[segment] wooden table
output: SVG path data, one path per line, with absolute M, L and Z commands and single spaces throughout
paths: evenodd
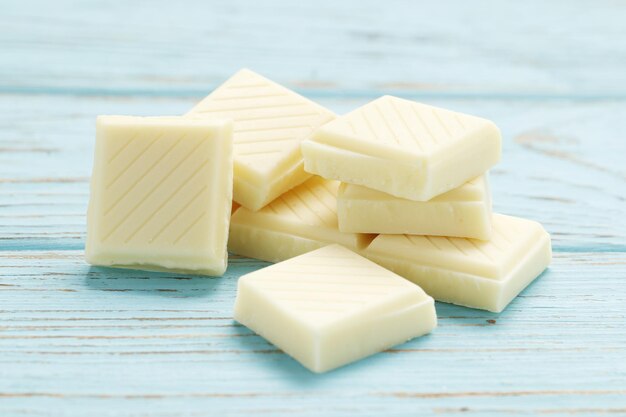
M 0 7 L 0 416 L 90 416 L 361 415 L 387 416 L 548 414 L 556 416 L 626 414 L 626 6 L 622 1 L 429 2 L 318 0 L 314 2 L 246 1 L 6 1 Z M 553 237 L 554 261 L 550 268 L 500 315 L 438 303 L 440 326 L 434 333 L 325 375 L 315 375 L 231 319 L 237 277 L 267 264 L 233 256 L 226 276 L 214 279 L 89 267 L 83 260 L 86 205 L 94 139 L 94 121 L 97 114 L 180 115 L 232 73 L 244 65 L 273 78 L 341 114 L 385 92 L 494 119 L 505 137 L 503 161 L 491 172 L 495 210 L 541 221 Z

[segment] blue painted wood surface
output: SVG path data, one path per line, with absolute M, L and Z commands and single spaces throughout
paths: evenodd
M 82 416 L 363 415 L 626 415 L 626 24 L 626 6 L 620 1 L 490 2 L 329 1 L 303 2 L 204 1 L 106 2 L 3 1 L 0 5 L 0 416 Z M 233 256 L 226 277 L 213 279 L 88 267 L 82 258 L 95 115 L 108 113 L 148 115 L 182 114 L 232 72 L 245 65 L 307 95 L 341 114 L 385 92 L 491 118 L 501 127 L 505 138 L 503 161 L 492 171 L 495 210 L 541 221 L 553 236 L 554 264 L 501 315 L 437 303 L 440 326 L 430 335 L 325 375 L 314 375 L 231 319 L 237 277 L 267 264 Z

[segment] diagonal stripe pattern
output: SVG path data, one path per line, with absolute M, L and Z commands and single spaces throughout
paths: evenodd
M 298 143 L 309 136 L 316 128 L 334 118 L 331 112 L 307 99 L 249 70 L 242 70 L 234 75 L 191 110 L 186 116 L 201 117 L 228 118 L 234 120 L 234 148 L 235 164 L 246 164 L 246 167 L 262 175 L 271 172 L 275 166 L 293 158 L 299 152 Z
M 320 178 L 314 178 L 284 194 L 261 210 L 261 213 L 273 213 L 290 218 L 294 220 L 310 226 L 324 226 L 335 228 L 337 224 L 336 201 L 336 197 L 339 184 L 333 181 L 327 181 Z
M 202 178 L 207 172 L 209 161 L 202 151 L 202 146 L 207 144 L 207 137 L 198 137 L 188 138 L 186 132 L 174 137 L 160 133 L 152 139 L 141 140 L 148 142 L 147 146 L 140 144 L 136 146 L 126 144 L 122 147 L 127 150 L 134 148 L 139 149 L 126 166 L 118 168 L 121 172 L 117 172 L 114 165 L 108 164 L 107 176 L 115 179 L 106 190 L 106 199 L 113 202 L 103 211 L 104 231 L 101 241 L 106 242 L 115 235 L 126 244 L 143 242 L 146 238 L 142 234 L 149 224 L 156 231 L 145 243 L 150 244 L 160 238 L 172 223 L 194 203 L 209 191 Z M 171 237 L 172 243 L 177 244 L 184 236 L 206 213 L 206 209 L 202 209 L 200 215 L 193 214 L 197 218 L 191 218 L 186 226 L 176 228 L 183 232 L 175 238 Z M 128 138 L 128 144 L 138 140 L 136 135 Z M 182 201 L 186 201 L 177 211 L 173 210 Z M 197 185 L 205 184 L 196 192 L 191 190 L 198 189 Z M 131 170 L 128 165 L 138 165 Z M 135 222 L 139 213 L 141 221 Z M 147 152 L 148 148 L 153 148 L 152 152 Z M 169 212 L 169 217 L 163 217 Z
M 364 141 L 368 141 L 388 144 L 421 154 L 430 153 L 443 147 L 453 146 L 456 142 L 461 140 L 478 126 L 487 121 L 480 118 L 389 96 L 384 96 L 367 104 L 348 114 L 335 119 L 324 126 L 324 131 L 334 134 L 338 134 Z

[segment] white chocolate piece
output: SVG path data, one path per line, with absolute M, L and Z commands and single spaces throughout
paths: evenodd
M 491 235 L 491 197 L 486 176 L 482 176 L 470 181 L 459 187 L 425 202 L 402 199 L 382 192 L 357 185 L 342 183 L 338 192 L 337 207 L 339 228 L 342 232 L 351 233 L 404 234 L 465 237 L 487 240 Z
M 323 107 L 247 69 L 243 69 L 235 74 L 187 113 L 187 117 L 234 119 L 234 188 L 233 197 L 236 202 L 251 210 L 258 210 L 283 193 L 307 180 L 311 175 L 304 171 L 300 146 L 300 142 L 311 134 L 319 126 L 333 119 L 335 115 Z
M 363 253 L 366 257 L 395 272 L 420 286 L 436 300 L 496 312 L 500 312 L 531 282 L 542 273 L 551 261 L 551 245 L 550 236 L 539 223 L 530 220 L 498 214 L 493 214 L 493 235 L 491 240 L 487 241 L 459 238 L 401 235 L 379 235 Z
M 331 245 L 248 274 L 239 279 L 234 318 L 284 351 L 313 372 L 324 372 L 360 359 L 430 332 L 436 327 L 436 316 L 433 299 L 427 295 L 417 286 L 387 270 L 339 245 Z
M 90 264 L 152 270 L 170 270 L 194 274 L 223 275 L 227 265 L 226 247 L 231 207 L 232 185 L 232 123 L 225 121 L 193 120 L 181 117 L 153 117 L 99 116 L 97 120 L 95 154 L 87 221 L 86 259 Z
M 240 255 L 272 262 L 282 261 L 322 247 L 332 243 L 338 243 L 356 251 L 363 249 L 373 239 L 373 235 L 350 233 L 341 233 L 338 229 L 336 207 L 336 196 L 339 183 L 315 177 L 284 194 L 259 211 L 252 211 L 242 206 L 232 215 L 228 247 L 231 252 Z
M 425 201 L 451 190 L 484 173 L 500 159 L 501 137 L 499 130 L 491 121 L 390 96 L 384 96 L 326 124 L 316 131 L 311 138 L 302 143 L 306 171 L 326 178 L 363 186 L 390 194 L 397 197 L 418 201 Z

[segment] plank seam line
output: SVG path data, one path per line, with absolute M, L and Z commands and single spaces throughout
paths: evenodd
M 123 394 L 114 393 L 110 394 L 94 393 L 74 393 L 50 392 L 0 392 L 0 398 L 34 398 L 38 397 L 51 398 L 76 398 L 99 399 L 113 399 L 117 398 L 130 399 L 146 399 L 183 398 L 230 398 L 277 397 L 281 398 L 294 397 L 294 393 L 266 392 L 200 392 L 178 393 L 145 393 Z M 613 389 L 615 390 L 542 390 L 512 391 L 476 391 L 454 392 L 369 392 L 368 396 L 375 397 L 416 398 L 452 398 L 475 397 L 500 397 L 523 396 L 549 396 L 566 395 L 571 396 L 582 395 L 586 396 L 603 395 L 626 395 L 626 390 Z M 274 349 L 265 349 L 248 351 L 254 353 L 278 353 L 282 351 Z
M 345 99 L 350 98 L 375 99 L 385 94 L 392 94 L 403 98 L 424 99 L 445 99 L 498 101 L 502 100 L 513 101 L 544 101 L 548 100 L 557 101 L 626 101 L 626 92 L 617 92 L 591 91 L 584 93 L 543 93 L 518 91 L 502 92 L 487 91 L 482 93 L 475 93 L 464 91 L 435 92 L 429 91 L 395 90 L 351 89 L 322 90 L 296 89 L 296 93 L 311 98 Z M 207 92 L 216 88 L 180 89 L 168 89 L 150 88 L 124 89 L 98 88 L 78 86 L 63 87 L 41 86 L 22 86 L 0 85 L 0 94 L 13 95 L 81 96 L 106 97 L 162 97 L 193 98 L 204 97 Z

